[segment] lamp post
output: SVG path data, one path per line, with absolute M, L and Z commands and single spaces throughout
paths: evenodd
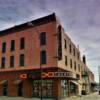
M 40 100 L 43 100 L 42 95 L 42 89 L 43 91 L 42 86 L 42 70 L 41 61 L 41 57 L 40 58 Z M 28 22 L 28 25 L 34 27 L 35 31 L 36 29 L 37 34 L 39 34 L 39 31 L 38 30 L 32 22 Z M 40 35 L 39 38 L 40 39 Z M 39 55 L 41 56 L 41 54 Z M 41 40 L 39 40 L 39 41 L 40 41 Z

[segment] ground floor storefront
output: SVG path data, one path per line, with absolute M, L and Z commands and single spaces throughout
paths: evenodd
M 42 98 L 54 98 L 58 100 L 58 98 L 68 97 L 69 96 L 74 95 L 78 95 L 79 91 L 79 85 L 77 84 L 76 83 L 74 79 L 69 75 L 72 75 L 68 72 L 60 71 L 58 73 L 56 69 L 56 71 L 54 70 L 50 71 L 52 70 L 45 70 L 42 74 L 42 78 L 40 78 L 40 75 L 38 70 L 35 71 L 31 70 L 24 71 L 26 70 L 22 71 L 8 72 L 0 72 L 0 95 L 3 96 L 15 96 L 32 97 L 36 97 L 38 98 L 42 96 Z

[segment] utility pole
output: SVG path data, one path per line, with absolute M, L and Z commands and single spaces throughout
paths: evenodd
M 99 96 L 100 94 L 100 66 L 98 66 L 99 76 Z

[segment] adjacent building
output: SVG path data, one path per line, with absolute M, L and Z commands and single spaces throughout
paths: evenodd
M 83 57 L 83 66 L 84 66 L 82 70 L 82 93 L 85 94 L 90 94 L 90 93 L 95 91 L 95 89 L 96 83 L 94 79 L 94 75 L 92 71 L 86 66 L 86 58 L 84 54 Z
M 56 98 L 56 99 L 74 95 L 81 95 L 82 89 L 84 88 L 83 83 L 83 75 L 82 73 L 86 67 L 84 63 L 81 59 L 79 48 L 75 45 L 67 35 L 64 30 L 62 26 L 58 20 L 55 14 L 54 13 L 52 14 L 32 21 L 1 31 L 0 32 L 0 95 L 13 96 L 34 97 L 36 97 Z

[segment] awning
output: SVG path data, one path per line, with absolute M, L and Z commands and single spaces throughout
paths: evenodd
M 80 84 L 75 81 L 69 81 L 77 85 L 78 85 Z
M 7 80 L 2 80 L 1 82 L 0 80 L 0 85 L 8 83 L 7 82 Z
M 14 81 L 14 84 L 20 84 L 22 81 L 23 80 L 17 79 Z

